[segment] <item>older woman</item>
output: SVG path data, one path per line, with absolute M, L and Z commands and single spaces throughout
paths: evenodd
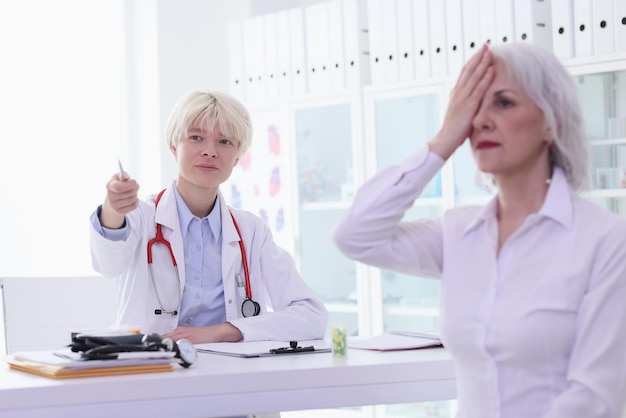
M 441 337 L 455 362 L 460 418 L 579 417 L 621 417 L 626 395 L 626 220 L 577 196 L 575 192 L 585 185 L 588 174 L 588 152 L 576 91 L 568 73 L 551 53 L 533 45 L 517 44 L 482 49 L 466 64 L 451 95 L 449 106 L 440 131 L 429 143 L 397 165 L 384 170 L 361 187 L 351 208 L 336 228 L 334 240 L 343 253 L 352 258 L 382 268 L 441 279 Z M 448 210 L 442 218 L 402 221 L 405 211 L 413 205 L 423 188 L 461 144 L 468 138 L 479 170 L 490 175 L 498 193 L 486 207 L 461 207 Z

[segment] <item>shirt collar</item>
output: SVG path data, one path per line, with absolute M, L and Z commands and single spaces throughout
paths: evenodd
M 574 194 L 570 187 L 564 172 L 560 167 L 555 167 L 554 171 L 545 201 L 541 209 L 540 214 L 552 219 L 560 223 L 565 227 L 570 227 L 573 222 L 573 200 Z
M 174 186 L 174 192 L 176 200 L 178 217 L 179 217 L 179 224 L 183 240 L 186 239 L 188 228 L 193 219 L 196 218 L 201 220 L 208 219 L 209 226 L 216 241 L 219 240 L 221 233 L 221 205 L 220 200 L 217 196 L 212 210 L 207 216 L 201 219 L 193 215 L 176 188 Z
M 565 175 L 563 171 L 560 167 L 554 167 L 553 173 L 546 197 L 540 210 L 536 216 L 552 219 L 566 227 L 572 226 L 573 218 L 572 192 Z M 491 219 L 495 219 L 497 215 L 497 211 L 498 203 L 496 195 L 479 213 L 476 219 L 467 226 L 464 233 L 466 233 Z

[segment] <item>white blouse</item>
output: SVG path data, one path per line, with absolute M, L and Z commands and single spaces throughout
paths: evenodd
M 423 147 L 400 164 L 382 171 L 360 188 L 350 209 L 341 220 L 334 233 L 335 243 L 345 255 L 368 264 L 405 273 L 441 279 L 441 331 L 444 344 L 451 354 L 455 365 L 460 418 L 570 418 L 621 417 L 626 396 L 626 220 L 575 195 L 571 190 L 562 171 L 556 168 L 546 198 L 539 213 L 530 215 L 523 224 L 504 244 L 497 255 L 498 236 L 495 198 L 485 207 L 460 207 L 449 210 L 439 219 L 422 219 L 406 222 L 400 221 L 427 183 L 443 165 L 443 160 Z

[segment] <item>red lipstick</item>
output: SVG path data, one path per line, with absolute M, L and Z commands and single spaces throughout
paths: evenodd
M 481 141 L 477 142 L 476 147 L 476 149 L 489 149 L 494 148 L 500 146 L 500 144 L 499 143 L 487 140 L 483 140 L 485 141 Z

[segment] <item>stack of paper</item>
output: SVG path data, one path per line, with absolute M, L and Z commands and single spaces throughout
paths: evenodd
M 432 347 L 442 346 L 442 342 L 436 333 L 432 333 L 391 332 L 371 337 L 354 337 L 348 338 L 347 345 L 349 348 L 370 350 L 383 351 L 405 350 Z
M 120 353 L 117 359 L 111 360 L 86 360 L 81 358 L 79 354 L 68 350 L 59 351 L 36 351 L 16 352 L 6 358 L 10 368 L 52 378 L 62 378 L 96 376 L 112 375 L 134 373 L 141 373 L 170 371 L 174 370 L 173 363 L 179 361 L 175 357 L 175 352 L 136 352 Z

